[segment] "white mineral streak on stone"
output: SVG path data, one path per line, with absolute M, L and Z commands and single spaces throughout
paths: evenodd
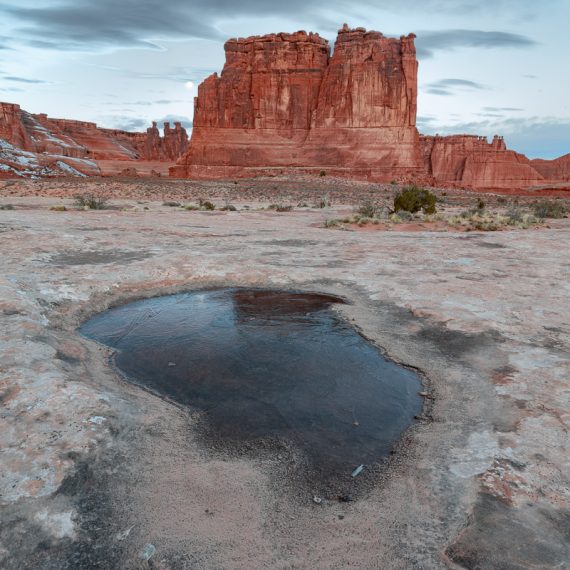
M 40 524 L 43 529 L 54 537 L 60 539 L 66 538 L 75 539 L 76 537 L 75 526 L 73 519 L 75 513 L 72 511 L 67 511 L 59 513 L 50 513 L 46 508 L 36 513 L 34 519 Z
M 472 433 L 469 437 L 465 448 L 453 450 L 451 455 L 454 459 L 450 467 L 450 471 L 459 477 L 465 478 L 474 476 L 484 472 L 490 467 L 497 452 L 498 454 L 499 448 L 496 440 L 488 431 Z

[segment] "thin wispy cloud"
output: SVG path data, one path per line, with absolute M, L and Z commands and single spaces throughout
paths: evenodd
M 466 91 L 490 89 L 489 87 L 483 84 L 474 81 L 456 78 L 446 78 L 428 84 L 424 87 L 423 91 L 430 94 L 444 96 L 451 96 L 458 90 Z
M 435 31 L 417 31 L 416 45 L 419 59 L 432 58 L 438 50 L 453 51 L 462 48 L 495 49 L 516 49 L 531 48 L 538 45 L 536 41 L 525 35 L 502 31 L 490 31 L 467 29 L 450 29 Z

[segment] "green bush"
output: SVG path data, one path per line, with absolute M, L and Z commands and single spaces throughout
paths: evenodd
M 319 175 L 321 176 L 319 177 L 325 177 L 326 175 L 326 171 L 322 170 L 321 170 Z
M 394 199 L 394 208 L 395 212 L 404 211 L 412 213 L 416 213 L 422 210 L 427 214 L 432 214 L 436 213 L 436 207 L 437 197 L 427 190 L 419 188 L 416 186 L 409 186 L 398 193 Z
M 535 216 L 542 219 L 547 218 L 551 218 L 558 219 L 562 218 L 566 215 L 567 211 L 565 206 L 561 202 L 553 201 L 548 201 L 544 200 L 539 202 L 535 204 L 533 208 Z

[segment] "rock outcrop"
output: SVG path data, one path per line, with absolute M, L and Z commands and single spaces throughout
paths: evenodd
M 20 176 L 95 175 L 105 174 L 105 169 L 99 167 L 99 161 L 110 162 L 124 161 L 129 162 L 149 161 L 173 163 L 187 150 L 188 136 L 186 130 L 177 122 L 172 130 L 169 123 L 165 123 L 165 132 L 162 138 L 155 122 L 146 133 L 133 133 L 125 131 L 99 128 L 95 123 L 62 119 L 53 119 L 44 114 L 31 114 L 21 109 L 19 105 L 0 102 L 0 174 L 4 176 Z
M 462 135 L 443 137 L 420 137 L 416 127 L 418 66 L 413 34 L 396 39 L 362 28 L 350 29 L 345 25 L 338 33 L 332 56 L 327 41 L 312 33 L 277 34 L 230 40 L 225 44 L 226 61 L 221 75 L 213 74 L 200 85 L 195 103 L 194 128 L 188 151 L 169 172 L 172 177 L 216 178 L 324 171 L 329 174 L 383 181 L 428 181 L 436 185 L 469 187 L 477 189 L 518 189 L 543 183 L 545 178 L 525 156 L 507 149 L 502 138 L 496 136 L 490 144 L 485 137 Z M 563 160 L 560 166 L 541 165 L 541 170 L 558 177 L 568 171 Z
M 533 168 L 528 158 L 507 148 L 502 137 L 495 136 L 490 144 L 486 137 L 470 135 L 454 135 L 450 136 L 421 136 L 420 142 L 425 169 L 438 185 L 467 187 L 477 189 L 507 189 L 528 187 L 539 184 L 544 181 L 543 177 Z
M 547 180 L 565 182 L 570 181 L 570 154 L 567 154 L 556 159 L 552 160 L 535 159 L 530 161 L 533 167 Z
M 413 36 L 391 39 L 377 32 L 368 32 L 361 27 L 351 31 L 346 25 L 340 32 L 331 58 L 328 42 L 318 35 L 301 31 L 293 34 L 275 34 L 230 40 L 225 44 L 226 62 L 221 76 L 214 74 L 201 83 L 195 103 L 194 126 L 191 145 L 187 154 L 171 172 L 175 176 L 207 177 L 244 176 L 284 170 L 326 170 L 332 173 L 393 176 L 397 174 L 408 176 L 420 173 L 422 166 L 416 127 L 417 69 Z

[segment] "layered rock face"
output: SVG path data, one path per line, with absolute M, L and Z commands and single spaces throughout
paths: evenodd
M 170 171 L 172 177 L 217 178 L 303 172 L 317 172 L 382 181 L 413 181 L 481 189 L 519 189 L 543 183 L 545 178 L 566 176 L 567 162 L 554 165 L 532 163 L 524 156 L 508 149 L 500 136 L 489 143 L 485 137 L 462 135 L 443 137 L 420 137 L 416 128 L 418 66 L 413 34 L 395 39 L 362 28 L 350 29 L 345 25 L 339 32 L 331 57 L 327 42 L 314 33 L 276 34 L 229 41 L 225 44 L 226 60 L 221 76 L 214 74 L 201 83 L 195 103 L 194 129 L 189 150 Z
M 225 46 L 226 62 L 220 78 L 215 73 L 200 85 L 196 100 L 192 141 L 188 152 L 171 171 L 172 175 L 198 177 L 247 176 L 270 171 L 324 169 L 333 172 L 393 175 L 394 171 L 407 175 L 418 173 L 422 168 L 418 136 L 415 126 L 415 109 L 417 93 L 417 64 L 412 36 L 399 39 L 390 39 L 377 32 L 367 32 L 362 28 L 351 30 L 345 26 L 339 33 L 332 58 L 327 41 L 313 33 L 278 34 L 228 41 Z
M 4 176 L 37 176 L 60 175 L 101 175 L 100 161 L 123 161 L 127 162 L 150 161 L 175 162 L 187 149 L 188 137 L 185 129 L 177 122 L 172 130 L 169 123 L 165 123 L 165 132 L 162 138 L 156 124 L 145 133 L 132 133 L 124 131 L 99 128 L 95 123 L 51 118 L 44 114 L 33 115 L 22 110 L 18 105 L 7 103 L 0 103 L 0 173 Z
M 553 160 L 548 160 L 536 159 L 530 161 L 532 165 L 546 180 L 565 182 L 570 180 L 570 153 Z
M 446 186 L 458 186 L 479 189 L 506 189 L 527 187 L 539 184 L 544 181 L 543 177 L 533 168 L 528 158 L 521 154 L 508 150 L 502 137 L 496 136 L 490 144 L 485 137 L 469 135 L 454 135 L 444 137 L 421 136 L 420 143 L 425 167 L 428 174 L 432 176 L 436 184 Z

